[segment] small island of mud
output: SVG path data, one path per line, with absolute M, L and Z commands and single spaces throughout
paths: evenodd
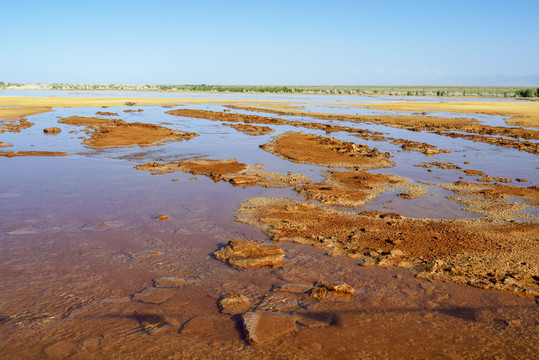
M 297 186 L 296 189 L 300 194 L 308 199 L 313 199 L 327 205 L 346 207 L 359 207 L 368 203 L 377 197 L 382 193 L 389 190 L 389 187 L 394 188 L 406 188 L 407 190 L 398 194 L 401 198 L 410 199 L 424 195 L 427 191 L 423 186 L 413 183 L 404 178 L 395 175 L 375 174 L 363 171 L 325 171 L 326 179 L 320 183 Z
M 396 266 L 410 268 L 423 278 L 442 279 L 483 288 L 494 288 L 522 292 L 533 295 L 539 295 L 538 273 L 539 263 L 539 246 L 536 235 L 539 231 L 539 223 L 522 223 L 498 224 L 482 220 L 432 220 L 404 218 L 397 214 L 371 213 L 357 214 L 313 204 L 273 198 L 252 198 L 238 208 L 237 221 L 257 226 L 275 241 L 290 241 L 301 244 L 307 244 L 326 249 L 329 255 L 343 255 L 357 258 L 362 265 Z
M 152 124 L 134 123 L 117 123 L 113 125 L 100 125 L 97 130 L 91 133 L 91 137 L 82 141 L 87 147 L 97 149 L 121 147 L 142 146 L 160 145 L 172 141 L 179 141 L 188 140 L 198 136 L 198 134 L 173 130 L 168 128 Z
M 271 142 L 261 146 L 262 149 L 290 161 L 309 164 L 332 167 L 340 167 L 356 169 L 370 169 L 392 167 L 391 155 L 388 153 L 381 153 L 375 148 L 371 149 L 366 145 L 315 135 L 296 132 L 288 132 L 278 136 Z
M 137 165 L 135 169 L 151 171 L 154 174 L 158 174 L 171 173 L 177 171 L 188 173 L 195 175 L 202 175 L 207 176 L 216 182 L 221 181 L 228 182 L 234 186 L 239 186 L 243 187 L 259 185 L 265 187 L 287 187 L 312 182 L 307 177 L 297 174 L 282 174 L 262 171 L 263 166 L 259 165 L 252 166 L 237 162 L 235 159 L 224 160 L 202 159 L 188 160 L 163 164 L 152 162 L 142 165 Z

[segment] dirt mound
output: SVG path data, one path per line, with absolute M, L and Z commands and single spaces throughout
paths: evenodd
M 327 249 L 329 255 L 344 255 L 356 258 L 364 265 L 399 266 L 412 268 L 421 276 L 429 278 L 441 278 L 485 288 L 494 288 L 519 291 L 539 295 L 539 285 L 537 280 L 539 265 L 539 246 L 536 235 L 539 231 L 539 223 L 519 223 L 499 224 L 483 220 L 424 220 L 403 218 L 397 214 L 364 213 L 360 214 L 341 211 L 313 204 L 273 198 L 252 198 L 238 208 L 237 221 L 257 226 L 275 241 L 291 241 Z
M 283 261 L 285 253 L 279 246 L 259 244 L 251 241 L 236 239 L 234 239 L 229 241 L 226 246 L 212 254 L 217 259 L 226 262 L 232 266 L 244 269 L 249 269 L 266 266 L 273 266 L 280 265 Z
M 57 134 L 61 132 L 61 129 L 57 127 L 49 127 L 51 128 L 46 128 L 42 131 L 46 134 L 50 135 Z
M 171 173 L 175 171 L 207 176 L 216 182 L 221 181 L 229 182 L 234 186 L 240 186 L 244 187 L 257 185 L 265 187 L 284 187 L 297 185 L 303 183 L 308 183 L 311 181 L 307 177 L 297 174 L 284 174 L 261 171 L 262 166 L 258 165 L 252 166 L 237 162 L 235 159 L 222 160 L 204 159 L 195 159 L 162 164 L 152 162 L 134 167 L 137 169 L 150 171 L 154 174 L 158 174 Z
M 372 149 L 366 145 L 320 136 L 295 132 L 288 132 L 274 138 L 272 142 L 259 146 L 264 150 L 288 160 L 298 163 L 303 163 L 331 167 L 340 167 L 358 169 L 370 169 L 390 167 L 392 166 L 391 154 L 387 153 L 380 153 L 376 148 Z
M 116 124 L 125 123 L 125 121 L 120 119 L 106 119 L 91 117 L 72 116 L 64 118 L 58 120 L 58 123 L 83 126 L 95 125 Z
M 102 125 L 97 130 L 92 133 L 90 138 L 83 141 L 86 147 L 98 149 L 107 148 L 139 146 L 143 146 L 160 145 L 170 141 L 181 141 L 190 139 L 199 135 L 198 134 L 173 130 L 168 128 L 152 124 L 134 123 L 117 123 L 114 125 Z
M 275 130 L 267 126 L 257 126 L 245 124 L 229 124 L 223 123 L 222 125 L 230 127 L 235 129 L 248 135 L 254 136 L 258 136 L 265 135 L 271 133 L 273 133 Z
M 460 118 L 446 118 L 427 116 L 411 116 L 395 115 L 397 116 L 335 114 L 310 112 L 290 110 L 278 110 L 256 107 L 252 107 L 239 105 L 228 107 L 244 110 L 274 113 L 281 115 L 309 117 L 325 120 L 337 120 L 354 122 L 359 123 L 371 123 L 400 128 L 412 131 L 429 131 L 439 135 L 455 138 L 462 138 L 473 141 L 482 142 L 497 146 L 512 148 L 535 154 L 539 154 L 539 143 L 525 140 L 539 140 L 539 130 L 494 126 L 485 125 L 474 119 Z
M 452 183 L 444 184 L 433 184 L 454 192 L 457 196 L 452 196 L 448 198 L 457 201 L 464 206 L 464 210 L 476 212 L 495 219 L 510 220 L 526 218 L 527 219 L 539 219 L 539 217 L 523 212 L 530 207 L 539 207 L 539 189 L 537 186 L 525 187 L 497 184 L 480 184 L 461 181 Z
M 19 132 L 24 129 L 32 127 L 35 123 L 30 122 L 25 118 L 22 118 L 18 119 L 0 119 L 0 133 L 9 132 Z
M 18 152 L 0 152 L 0 156 L 11 157 L 33 156 L 65 156 L 69 155 L 65 152 L 42 151 L 20 151 Z
M 308 199 L 312 199 L 317 200 L 324 204 L 334 206 L 359 207 L 368 203 L 383 193 L 391 188 L 404 187 L 410 190 L 399 194 L 399 196 L 408 199 L 419 197 L 427 192 L 424 187 L 410 182 L 404 178 L 398 176 L 381 174 L 373 174 L 362 171 L 326 171 L 326 180 L 320 183 L 297 186 L 296 189 L 300 194 Z

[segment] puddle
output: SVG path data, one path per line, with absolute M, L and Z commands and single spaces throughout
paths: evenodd
M 124 113 L 131 107 L 66 108 L 28 117 L 35 125 L 18 133 L 1 133 L 0 140 L 14 145 L 9 151 L 43 150 L 68 152 L 68 157 L 0 157 L 0 272 L 5 276 L 0 284 L 0 327 L 3 352 L 13 357 L 50 357 L 107 358 L 113 353 L 119 357 L 240 358 L 369 358 L 402 356 L 393 345 L 397 342 L 422 359 L 442 352 L 465 358 L 480 340 L 491 353 L 504 353 L 507 340 L 532 357 L 539 350 L 534 344 L 537 317 L 535 299 L 501 291 L 489 291 L 456 283 L 415 279 L 413 270 L 400 267 L 360 267 L 358 258 L 325 255 L 330 250 L 288 241 L 279 242 L 286 255 L 282 266 L 239 270 L 213 258 L 211 254 L 235 238 L 271 244 L 271 240 L 257 227 L 235 221 L 239 205 L 257 197 L 306 201 L 293 188 L 235 187 L 225 181 L 215 182 L 207 176 L 178 172 L 156 175 L 133 167 L 150 162 L 168 163 L 191 159 L 234 159 L 247 165 L 264 164 L 264 171 L 301 174 L 316 182 L 323 181 L 325 167 L 291 162 L 258 147 L 289 130 L 325 136 L 325 131 L 269 124 L 275 133 L 252 137 L 215 121 L 169 115 L 164 112 L 181 107 L 143 106 L 144 112 Z M 423 132 L 416 132 L 380 125 L 333 121 L 231 110 L 233 112 L 336 125 L 381 132 L 390 137 L 429 143 L 453 152 L 430 156 L 406 150 L 385 141 L 364 140 L 342 131 L 329 136 L 391 153 L 395 166 L 369 172 L 398 175 L 426 187 L 427 194 L 410 200 L 399 197 L 400 188 L 385 192 L 364 207 L 346 210 L 354 214 L 364 211 L 399 214 L 410 219 L 476 219 L 484 216 L 464 210 L 458 202 L 447 198 L 456 194 L 433 185 L 458 181 L 478 182 L 460 170 L 414 167 L 424 162 L 446 162 L 514 181 L 509 185 L 524 187 L 539 186 L 537 156 L 530 153 Z M 73 116 L 94 116 L 97 111 L 114 112 L 124 121 L 160 125 L 181 131 L 195 132 L 201 136 L 157 146 L 102 149 L 84 148 L 85 127 L 57 123 L 58 118 Z M 257 346 L 246 345 L 240 317 L 220 313 L 216 301 L 230 291 L 246 294 L 263 309 L 277 310 L 281 304 L 294 305 L 282 312 L 300 312 L 318 321 L 316 326 L 297 325 L 295 332 Z M 0 91 L 0 96 L 109 96 L 201 98 L 285 101 L 306 107 L 305 111 L 347 113 L 358 108 L 326 104 L 410 100 L 394 97 L 221 94 L 182 94 L 119 92 Z M 311 289 L 317 281 L 347 283 L 357 290 L 355 296 L 316 300 L 307 293 L 279 293 L 274 290 L 285 284 Z M 185 279 L 182 287 L 153 290 L 154 280 L 162 277 Z M 221 112 L 227 108 L 214 104 L 199 104 L 186 107 Z M 483 116 L 478 118 L 489 125 L 502 126 L 503 118 Z M 133 300 L 136 293 L 158 297 L 159 303 Z M 42 129 L 55 126 L 62 130 L 58 135 L 44 135 Z M 539 207 L 528 207 L 522 213 L 539 216 Z M 326 317 L 334 320 L 323 327 L 318 319 Z M 156 220 L 158 215 L 168 215 L 168 220 Z M 433 336 L 444 328 L 444 336 Z

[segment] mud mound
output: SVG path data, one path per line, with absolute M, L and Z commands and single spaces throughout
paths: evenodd
M 32 127 L 35 123 L 30 122 L 25 118 L 22 118 L 18 119 L 0 119 L 0 133 L 9 132 L 19 132 L 24 129 Z
M 245 124 L 229 124 L 223 123 L 224 126 L 227 126 L 235 129 L 248 135 L 254 136 L 258 136 L 265 135 L 271 133 L 273 133 L 275 130 L 267 126 L 257 126 Z
M 198 134 L 173 130 L 168 128 L 156 125 L 139 123 L 117 123 L 114 125 L 102 125 L 96 131 L 92 133 L 90 138 L 83 141 L 86 147 L 98 149 L 107 148 L 139 146 L 143 146 L 160 145 L 170 141 L 181 141 L 190 139 L 199 135 Z
M 58 123 L 83 126 L 95 125 L 116 124 L 125 123 L 125 121 L 120 119 L 106 119 L 91 117 L 72 116 L 64 118 L 58 120 Z
M 539 188 L 536 186 L 526 187 L 522 187 L 498 184 L 479 184 L 461 181 L 445 184 L 433 184 L 454 192 L 457 196 L 452 196 L 448 198 L 457 201 L 464 206 L 465 210 L 479 213 L 491 218 L 509 221 L 519 218 L 522 219 L 539 219 L 539 217 L 523 212 L 530 207 L 539 207 Z
M 18 152 L 0 152 L 0 156 L 11 157 L 33 156 L 65 156 L 69 155 L 65 152 L 40 151 L 20 151 Z
M 259 146 L 264 150 L 288 160 L 298 163 L 303 163 L 331 167 L 340 167 L 358 169 L 365 169 L 384 168 L 392 166 L 392 160 L 388 159 L 392 156 L 388 153 L 380 153 L 376 148 L 372 149 L 366 145 L 358 144 L 337 139 L 314 135 L 295 132 L 288 132 L 274 138 L 272 142 Z
M 324 204 L 334 206 L 359 207 L 368 203 L 377 197 L 382 193 L 392 188 L 404 187 L 410 190 L 399 194 L 403 198 L 409 199 L 419 197 L 427 192 L 424 187 L 410 182 L 404 178 L 398 176 L 381 174 L 373 174 L 362 171 L 325 171 L 326 179 L 321 183 L 297 186 L 296 189 L 300 194 L 308 199 L 312 199 L 317 200 Z
M 353 115 L 346 115 L 298 111 L 290 110 L 278 110 L 263 108 L 238 105 L 229 107 L 243 110 L 265 112 L 273 113 L 281 115 L 309 117 L 325 120 L 334 120 L 347 121 L 359 123 L 372 123 L 404 129 L 412 131 L 429 131 L 439 135 L 465 139 L 478 142 L 482 142 L 496 146 L 512 148 L 535 154 L 539 154 L 539 143 L 524 140 L 539 140 L 539 130 L 526 129 L 513 127 L 488 126 L 483 124 L 476 120 L 464 118 L 444 118 L 428 116 L 405 116 Z
M 238 208 L 237 221 L 257 226 L 275 241 L 291 241 L 327 249 L 329 255 L 344 255 L 359 259 L 361 265 L 400 266 L 412 268 L 422 277 L 443 279 L 485 288 L 494 288 L 518 291 L 539 295 L 538 275 L 539 263 L 539 246 L 536 235 L 539 231 L 539 223 L 519 223 L 499 224 L 482 220 L 424 220 L 403 218 L 397 214 L 364 213 L 360 214 L 341 211 L 313 204 L 273 198 L 252 198 Z
M 302 175 L 296 174 L 281 174 L 261 171 L 262 166 L 258 165 L 252 166 L 237 162 L 235 159 L 224 160 L 202 159 L 194 159 L 177 162 L 162 164 L 152 162 L 134 167 L 137 169 L 150 171 L 154 174 L 158 174 L 171 173 L 177 171 L 188 173 L 207 176 L 216 182 L 221 181 L 229 182 L 234 186 L 240 186 L 244 187 L 257 185 L 265 187 L 285 187 L 297 185 L 303 183 L 309 183 L 310 179 Z

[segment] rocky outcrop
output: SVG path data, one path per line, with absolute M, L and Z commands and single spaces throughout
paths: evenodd
M 280 265 L 283 261 L 285 253 L 281 248 L 275 245 L 265 245 L 250 241 L 237 239 L 233 239 L 223 248 L 211 254 L 217 259 L 226 262 L 232 266 L 244 269 L 248 269 L 265 266 L 271 266 Z

